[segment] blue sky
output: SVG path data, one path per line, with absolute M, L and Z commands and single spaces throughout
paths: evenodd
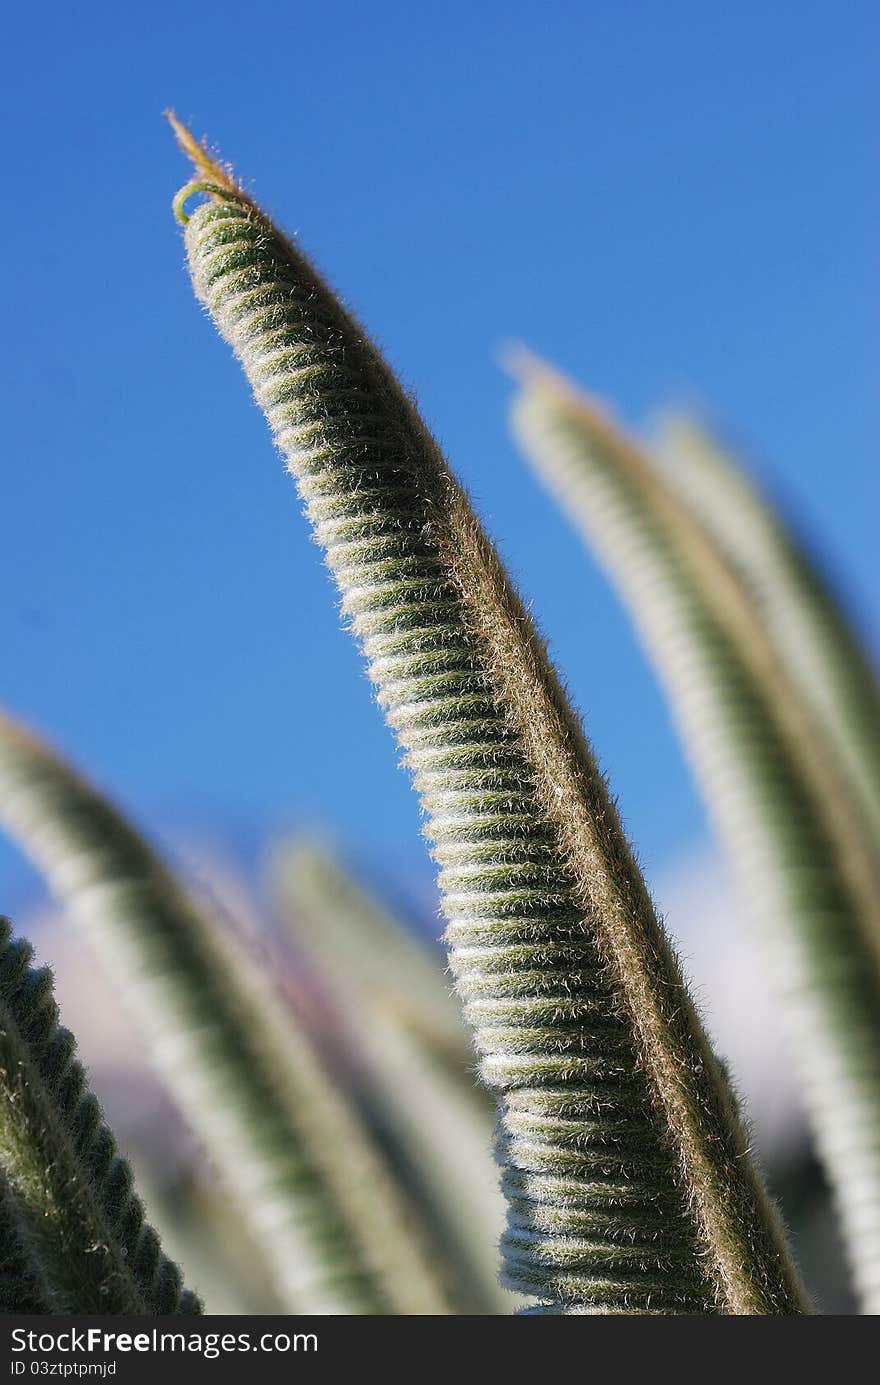
M 762 474 L 820 543 L 863 630 L 876 630 L 876 254 L 878 219 L 870 81 L 877 61 L 876 7 L 849 1 L 713 4 L 692 0 L 561 3 L 216 3 L 17 6 L 6 19 L 3 85 L 7 329 L 3 339 L 2 701 L 51 736 L 157 833 L 211 832 L 248 855 L 284 824 L 332 827 L 357 855 L 403 877 L 425 878 L 417 806 L 348 637 L 338 629 L 332 588 L 239 370 L 192 300 L 169 202 L 187 172 L 160 114 L 168 104 L 223 151 L 271 213 L 296 234 L 389 353 L 468 486 L 552 644 L 652 876 L 703 838 L 704 824 L 658 694 L 615 599 L 520 461 L 505 428 L 510 385 L 496 363 L 503 343 L 519 337 L 607 396 L 632 423 L 669 400 L 701 399 L 754 446 Z M 35 881 L 13 850 L 0 846 L 6 910 L 30 899 Z

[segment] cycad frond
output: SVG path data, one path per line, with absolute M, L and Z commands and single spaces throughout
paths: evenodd
M 299 840 L 282 843 L 273 853 L 272 874 L 274 892 L 282 904 L 296 940 L 326 974 L 337 966 L 344 974 L 347 993 L 355 994 L 361 1007 L 383 1014 L 451 1065 L 466 1069 L 473 1065 L 473 1050 L 470 1036 L 445 966 L 445 956 L 406 926 L 326 848 L 310 841 Z
M 801 692 L 823 724 L 869 820 L 874 839 L 880 842 L 880 692 L 876 675 L 837 598 L 805 546 L 768 503 L 720 439 L 694 418 L 667 414 L 658 430 L 658 454 L 664 473 L 724 549 L 752 593 L 764 621 Z
M 488 1093 L 477 1082 L 471 1040 L 441 961 L 325 849 L 303 841 L 284 844 L 274 853 L 273 872 L 276 893 L 295 944 L 308 960 L 335 1010 L 335 1027 L 342 1031 L 364 1077 L 368 1097 L 408 1185 L 413 1186 L 454 1266 L 454 1279 L 467 1313 L 511 1313 L 515 1300 L 497 1285 L 497 1242 L 503 1230 L 504 1208 L 492 1155 L 493 1122 Z
M 177 212 L 197 189 L 209 195 L 187 220 L 186 243 L 195 289 L 242 363 L 294 475 L 389 718 L 407 754 L 426 811 L 440 876 L 453 971 L 476 1037 L 484 1077 L 500 1094 L 509 1225 L 504 1241 L 505 1281 L 558 1312 L 799 1311 L 804 1302 L 777 1223 L 747 1152 L 747 1140 L 723 1074 L 709 1046 L 598 769 L 531 623 L 460 489 L 404 391 L 367 338 L 307 261 L 181 128 L 177 129 L 200 174 L 177 198 Z
M 718 544 L 663 476 L 593 403 L 540 363 L 526 361 L 513 423 L 528 455 L 595 549 L 623 596 L 662 678 L 706 801 L 737 866 L 746 904 L 766 939 L 779 989 L 780 1007 L 823 1158 L 833 1183 L 859 1287 L 870 1305 L 880 1307 L 880 877 L 875 844 L 831 743 L 785 663 L 759 607 Z
M 202 907 L 119 812 L 51 750 L 8 718 L 0 716 L 0 818 L 43 870 L 60 900 L 68 906 L 150 1042 L 156 1064 L 189 1123 L 203 1141 L 265 1255 L 279 1293 L 290 1311 L 322 1313 L 442 1312 L 444 1300 L 408 1208 L 399 1195 L 364 1124 L 333 1080 L 305 1031 L 281 1005 L 274 988 L 237 938 Z
M 32 948 L 27 941 L 13 938 L 9 921 L 0 918 L 0 1280 L 5 1311 L 68 1314 L 200 1314 L 201 1302 L 181 1285 L 180 1271 L 163 1253 L 134 1188 L 129 1164 L 118 1152 L 76 1055 L 73 1036 L 59 1025 L 50 971 L 32 966 Z

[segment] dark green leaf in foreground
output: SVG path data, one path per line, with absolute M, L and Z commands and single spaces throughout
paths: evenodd
M 13 938 L 8 920 L 0 920 L 0 1288 L 5 1311 L 65 1314 L 200 1314 L 199 1300 L 181 1286 L 179 1269 L 162 1253 L 157 1235 L 145 1221 L 143 1207 L 133 1188 L 131 1170 L 117 1150 L 76 1056 L 73 1036 L 59 1025 L 50 971 L 33 967 L 30 943 Z

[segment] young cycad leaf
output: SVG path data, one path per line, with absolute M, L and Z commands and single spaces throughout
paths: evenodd
M 386 710 L 416 776 L 438 862 L 453 972 L 475 1034 L 485 1080 L 499 1091 L 509 1223 L 503 1244 L 506 1282 L 554 1312 L 798 1312 L 804 1302 L 777 1223 L 750 1158 L 734 1101 L 703 1032 L 596 764 L 529 620 L 460 489 L 408 397 L 365 335 L 305 259 L 185 130 L 177 129 L 200 174 L 176 200 L 196 291 L 239 357 L 296 479 Z M 184 202 L 198 189 L 209 197 L 187 219 Z
M 875 840 L 880 841 L 880 694 L 876 675 L 835 596 L 806 548 L 765 500 L 720 440 L 696 419 L 680 415 L 667 415 L 660 425 L 658 452 L 665 474 L 723 548 L 749 588 L 773 638 L 804 698 L 811 704 L 833 744 L 868 817 Z
M 504 1224 L 504 1205 L 492 1156 L 493 1120 L 487 1093 L 476 1081 L 472 1046 L 457 1002 L 451 997 L 441 960 L 352 877 L 326 850 L 305 841 L 280 846 L 272 862 L 276 893 L 298 950 L 306 957 L 335 1012 L 334 1030 L 344 1033 L 348 1049 L 356 1058 L 370 1106 L 407 1184 L 414 1189 L 452 1265 L 463 1311 L 478 1314 L 510 1313 L 515 1301 L 497 1283 L 497 1245 Z
M 180 885 L 174 875 L 112 805 L 41 742 L 6 717 L 0 715 L 0 818 L 45 872 L 57 896 L 68 906 L 150 1042 L 155 1062 L 186 1117 L 207 1148 L 265 1256 L 280 1297 L 290 1311 L 335 1314 L 443 1312 L 445 1301 L 411 1216 L 365 1126 L 334 1082 L 307 1035 L 295 1022 L 245 948 Z
M 179 1270 L 163 1253 L 134 1190 L 129 1164 L 118 1152 L 77 1059 L 73 1036 L 59 1025 L 50 971 L 31 966 L 32 950 L 28 942 L 13 938 L 9 921 L 0 918 L 0 1260 L 0 1280 L 5 1311 L 65 1314 L 200 1314 L 200 1300 L 182 1287 Z
M 360 1007 L 384 1014 L 452 1065 L 470 1073 L 474 1064 L 471 1038 L 445 967 L 445 958 L 399 919 L 324 848 L 307 840 L 283 843 L 275 852 L 272 864 L 273 887 L 295 932 L 296 941 L 315 959 L 323 974 L 341 968 L 348 994 L 356 993 Z
M 523 363 L 524 390 L 515 407 L 515 429 L 541 475 L 569 509 L 624 596 L 663 681 L 704 794 L 739 871 L 745 899 L 769 946 L 786 1024 L 822 1155 L 835 1190 L 857 1279 L 866 1302 L 880 1309 L 880 970 L 878 912 L 880 889 L 875 848 L 832 747 L 775 647 L 759 609 L 717 543 L 662 476 L 592 403 L 538 362 Z

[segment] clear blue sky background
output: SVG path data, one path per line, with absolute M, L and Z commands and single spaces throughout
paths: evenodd
M 332 825 L 361 857 L 419 876 L 417 807 L 348 638 L 338 628 L 332 591 L 264 424 L 229 353 L 193 303 L 169 202 L 187 171 L 160 116 L 167 104 L 213 140 L 370 326 L 422 404 L 534 607 L 578 700 L 652 875 L 702 837 L 703 822 L 656 690 L 613 597 L 519 460 L 505 429 L 510 386 L 495 363 L 502 343 L 520 337 L 605 395 L 634 423 L 669 399 L 701 398 L 756 447 L 766 477 L 818 538 L 866 632 L 876 614 L 877 282 L 876 124 L 868 96 L 877 58 L 875 4 L 789 0 L 540 3 L 201 3 L 15 6 L 4 21 L 4 271 L 2 545 L 2 700 L 64 746 L 157 832 L 208 828 L 247 854 L 283 823 Z M 35 882 L 10 848 L 0 850 L 5 910 L 27 902 Z

